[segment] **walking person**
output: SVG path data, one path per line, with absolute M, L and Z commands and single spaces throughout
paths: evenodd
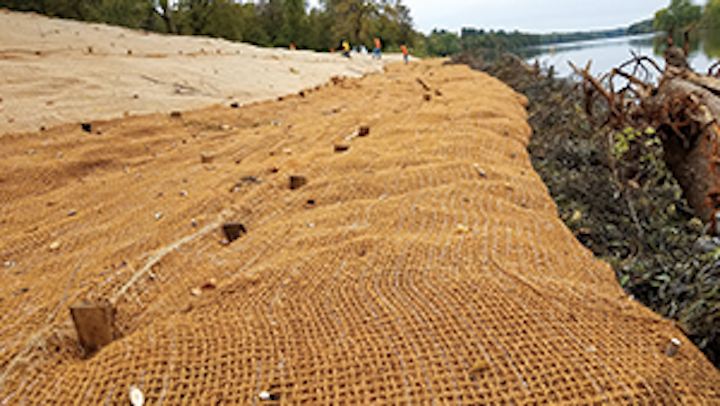
M 373 58 L 378 60 L 381 59 L 381 43 L 380 39 L 376 37 L 375 39 L 374 37 L 374 43 Z
M 347 41 L 344 41 L 342 42 L 343 56 L 350 58 L 350 46 L 348 42 Z
M 405 44 L 401 45 L 401 49 L 403 54 L 403 56 L 406 66 L 408 64 L 409 60 L 409 52 Z

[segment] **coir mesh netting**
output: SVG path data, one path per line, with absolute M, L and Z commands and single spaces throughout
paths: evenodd
M 2 283 L 0 287 L 0 403 L 5 404 L 129 404 L 128 391 L 133 384 L 143 391 L 147 404 L 463 404 L 720 404 L 720 375 L 676 327 L 628 297 L 618 285 L 610 266 L 598 261 L 566 230 L 542 181 L 532 169 L 526 150 L 530 135 L 523 98 L 485 74 L 432 62 L 391 67 L 384 75 L 344 79 L 279 100 L 238 108 L 219 106 L 200 111 L 92 123 L 92 134 L 73 124 L 39 133 L 3 136 L 1 169 Z M 68 310 L 74 303 L 103 300 L 114 304 L 118 338 L 85 360 Z M 248 232 L 230 244 L 223 244 L 222 223 L 240 221 Z M 672 337 L 682 342 L 675 357 L 664 355 Z M 290 190 L 289 176 L 303 176 L 308 183 Z

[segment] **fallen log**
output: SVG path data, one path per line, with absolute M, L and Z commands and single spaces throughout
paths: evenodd
M 584 80 L 587 101 L 586 110 L 589 115 L 593 114 L 592 106 L 595 102 L 595 94 L 600 93 L 608 107 L 603 110 L 607 116 L 606 122 L 619 129 L 628 126 L 639 128 L 653 127 L 661 137 L 665 154 L 664 158 L 680 185 L 688 202 L 699 218 L 706 222 L 710 221 L 714 212 L 720 208 L 720 142 L 718 138 L 720 131 L 720 79 L 710 75 L 703 75 L 693 72 L 688 66 L 682 49 L 671 47 L 665 52 L 666 66 L 656 85 L 648 81 L 649 70 L 645 65 L 651 62 L 648 58 L 636 56 L 602 78 L 595 78 L 589 73 L 589 69 L 580 69 L 571 63 L 572 67 Z M 619 79 L 626 84 L 617 91 L 614 86 Z M 637 77 L 638 72 L 645 72 L 646 76 L 643 80 Z M 658 66 L 652 62 L 653 67 L 659 71 Z M 632 72 L 627 71 L 627 67 L 632 67 Z
M 714 211 L 720 208 L 720 164 L 720 146 L 718 142 L 718 123 L 720 119 L 720 80 L 686 71 L 663 79 L 654 95 L 646 100 L 644 104 L 645 114 L 650 118 L 658 117 L 658 129 L 662 136 L 666 161 L 683 190 L 686 198 L 698 217 L 707 222 L 711 219 Z

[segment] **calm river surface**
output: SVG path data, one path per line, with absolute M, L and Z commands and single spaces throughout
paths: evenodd
M 585 41 L 542 46 L 528 50 L 529 55 L 536 54 L 525 59 L 530 63 L 534 63 L 536 59 L 545 67 L 554 66 L 556 73 L 560 76 L 567 76 L 573 73 L 567 61 L 572 61 L 577 67 L 584 68 L 588 61 L 592 61 L 591 72 L 595 75 L 608 72 L 622 63 L 632 59 L 631 51 L 639 55 L 650 57 L 663 69 L 665 65 L 662 55 L 665 48 L 665 38 L 663 34 L 647 34 L 643 35 Z M 692 68 L 698 73 L 707 73 L 707 69 L 720 58 L 720 31 L 701 33 L 691 40 L 691 48 L 688 60 Z

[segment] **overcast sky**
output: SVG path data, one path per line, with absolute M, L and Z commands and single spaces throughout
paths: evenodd
M 409 6 L 416 28 L 427 34 L 434 28 L 456 31 L 463 27 L 475 27 L 489 29 L 500 29 L 542 33 L 554 31 L 570 31 L 615 28 L 627 25 L 653 16 L 654 12 L 670 4 L 670 0 L 403 0 L 402 4 Z M 317 0 L 309 0 L 310 5 L 317 5 Z M 696 0 L 696 4 L 705 2 Z

